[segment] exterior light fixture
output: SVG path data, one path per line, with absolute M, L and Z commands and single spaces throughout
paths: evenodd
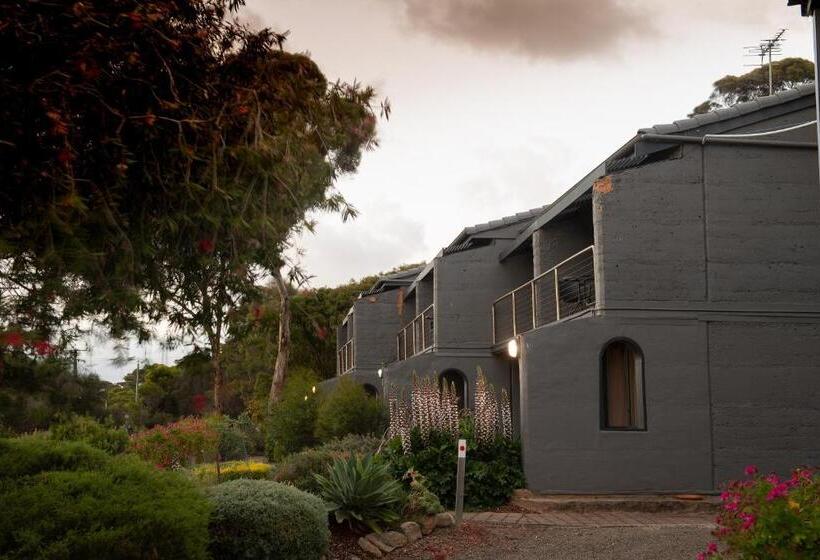
M 312 387 L 312 393 L 314 393 L 315 394 L 317 389 L 315 385 L 313 386 Z
M 519 348 L 517 339 L 513 338 L 508 342 L 507 347 L 507 352 L 510 358 L 518 358 Z
M 308 400 L 308 396 L 306 394 L 304 397 L 305 402 L 306 401 Z
M 379 368 L 377 371 L 377 374 L 379 378 L 382 378 L 383 376 L 383 368 Z

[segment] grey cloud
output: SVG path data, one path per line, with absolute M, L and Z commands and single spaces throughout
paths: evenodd
M 638 35 L 653 32 L 652 15 L 634 5 L 616 0 L 403 0 L 407 22 L 412 28 L 440 39 L 467 44 L 479 49 L 511 52 L 535 58 L 562 59 L 573 59 L 602 52 Z

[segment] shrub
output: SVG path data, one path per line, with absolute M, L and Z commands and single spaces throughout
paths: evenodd
M 460 426 L 461 433 L 468 441 L 468 456 L 465 474 L 465 507 L 472 509 L 498 506 L 507 502 L 515 489 L 523 487 L 524 483 L 519 442 L 500 437 L 478 444 L 473 436 L 472 421 L 468 418 L 462 419 Z M 439 498 L 444 505 L 450 507 L 454 506 L 457 462 L 456 443 L 451 433 L 431 430 L 425 443 L 418 429 L 414 429 L 410 436 L 410 451 L 404 451 L 400 437 L 393 438 L 386 447 L 383 454 L 392 467 L 395 476 L 399 477 L 411 469 L 420 472 L 425 478 L 430 490 Z
M 323 442 L 342 437 L 348 434 L 379 435 L 383 432 L 386 426 L 387 416 L 386 408 L 380 399 L 369 396 L 362 386 L 347 378 L 343 378 L 329 395 L 323 398 L 318 407 L 315 432 L 317 438 Z
M 129 440 L 127 432 L 123 429 L 114 428 L 105 426 L 90 417 L 74 415 L 66 415 L 58 422 L 49 428 L 51 438 L 61 441 L 82 441 L 111 454 L 118 454 L 124 452 L 128 444 Z
M 316 444 L 314 432 L 317 415 L 318 398 L 313 398 L 312 387 L 318 383 L 318 378 L 308 370 L 296 370 L 289 375 L 279 400 L 272 409 L 266 424 L 266 453 L 270 461 L 278 461 L 288 455 L 302 450 Z M 305 395 L 312 395 L 305 401 Z
M 271 465 L 267 463 L 244 461 L 234 461 L 230 462 L 220 463 L 219 482 L 223 482 L 240 479 L 268 479 L 271 474 Z M 202 482 L 213 483 L 217 483 L 217 476 L 216 465 L 212 463 L 197 466 L 192 471 L 193 476 Z
M 739 481 L 731 481 L 721 495 L 722 507 L 716 521 L 718 526 L 713 534 L 725 544 L 724 551 L 728 556 L 721 555 L 717 543 L 710 543 L 707 550 L 698 554 L 698 559 L 742 558 L 753 560 L 796 560 L 820 558 L 820 477 L 814 469 L 795 469 L 790 478 L 782 479 L 774 474 L 760 476 L 754 466 L 748 466 L 746 470 L 747 479 Z
M 406 517 L 415 518 L 432 515 L 445 511 L 437 496 L 428 489 L 425 477 L 420 473 L 413 470 L 408 470 L 403 479 L 409 482 L 409 492 L 407 504 L 404 512 Z
M 83 443 L 66 443 L 40 439 L 20 446 L 4 446 L 4 460 L 26 462 L 28 472 L 14 478 L 6 478 L 0 486 L 0 501 L 3 505 L 3 514 L 0 518 L 0 548 L 8 559 L 49 558 L 108 558 L 129 559 L 160 558 L 203 559 L 207 557 L 209 504 L 192 483 L 177 473 L 159 471 L 134 457 L 122 456 L 111 457 Z M 43 447 L 37 461 L 32 461 L 31 446 Z M 45 470 L 47 463 L 43 458 L 50 458 L 51 467 L 64 470 Z
M 320 494 L 338 523 L 346 521 L 351 525 L 363 525 L 374 531 L 380 531 L 379 524 L 392 524 L 398 521 L 406 497 L 401 484 L 394 479 L 388 466 L 374 459 L 372 455 L 336 460 L 328 469 L 326 476 L 314 475 L 320 487 Z
M 248 416 L 244 414 L 237 419 L 233 419 L 227 416 L 214 415 L 207 419 L 208 425 L 218 433 L 220 459 L 228 460 L 246 459 L 256 451 L 257 445 L 255 438 L 256 428 Z
M 317 494 L 320 490 L 314 475 L 325 473 L 328 466 L 332 464 L 334 460 L 357 455 L 363 455 L 375 452 L 379 444 L 379 440 L 368 436 L 350 435 L 341 439 L 332 441 L 316 448 L 302 451 L 288 456 L 280 462 L 272 478 L 279 482 L 286 482 L 302 490 Z
M 65 442 L 51 441 L 45 438 L 36 436 L 26 436 L 12 439 L 0 439 L 0 480 L 7 479 L 14 479 L 30 475 L 34 475 L 48 471 L 61 471 L 90 470 L 99 469 L 106 465 L 110 458 L 105 452 L 91 447 L 87 444 L 79 442 Z
M 211 488 L 209 492 L 214 509 L 211 519 L 211 551 L 215 560 L 240 558 L 253 559 L 273 559 L 314 560 L 321 557 L 326 551 L 329 539 L 326 508 L 319 498 L 289 486 L 268 481 L 252 480 L 235 480 Z
M 159 426 L 134 434 L 131 438 L 129 449 L 144 459 L 154 464 L 160 468 L 177 468 L 193 462 L 205 462 L 214 458 L 218 447 L 219 435 L 217 431 L 204 420 L 199 418 L 189 417 L 174 423 Z

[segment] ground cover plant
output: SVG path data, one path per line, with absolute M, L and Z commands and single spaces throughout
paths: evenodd
M 111 558 L 113 550 L 119 559 L 169 558 L 207 559 L 209 503 L 195 486 L 179 473 L 161 471 L 132 456 L 120 455 L 113 457 L 84 443 L 55 441 L 45 438 L 0 441 L 0 466 L 17 465 L 0 473 L 0 500 L 4 512 L 0 519 L 0 549 L 8 559 L 53 558 Z
M 393 390 L 389 397 L 390 421 L 389 433 L 390 439 L 383 454 L 392 467 L 394 476 L 401 478 L 408 470 L 416 471 L 424 476 L 427 486 L 447 507 L 452 507 L 455 500 L 456 468 L 456 442 L 459 437 L 467 440 L 469 459 L 466 464 L 465 479 L 465 508 L 493 507 L 506 503 L 515 489 L 523 487 L 524 481 L 519 442 L 513 439 L 509 398 L 503 390 L 498 399 L 494 389 L 480 371 L 474 397 L 474 411 L 472 415 L 458 409 L 458 399 L 454 388 L 439 384 L 431 378 L 422 380 L 416 379 L 408 399 Z
M 820 557 L 820 477 L 815 469 L 803 468 L 795 469 L 790 477 L 782 478 L 775 474 L 762 475 L 754 465 L 745 468 L 746 479 L 731 481 L 721 495 L 722 506 L 716 520 L 718 527 L 714 533 L 723 546 L 715 542 L 710 543 L 705 551 L 698 554 L 698 560 L 740 558 L 744 560 L 808 560 Z
M 196 466 L 191 471 L 192 475 L 199 481 L 211 484 L 233 480 L 242 479 L 250 479 L 265 480 L 270 478 L 272 470 L 270 463 L 254 461 L 231 461 L 220 463 L 218 473 L 216 463 L 210 463 Z
M 208 492 L 213 508 L 210 524 L 211 542 L 210 550 L 215 560 L 240 558 L 258 560 L 275 559 L 314 560 L 321 557 L 327 550 L 329 535 L 326 507 L 319 498 L 290 486 L 269 481 L 253 480 L 235 480 L 212 487 Z

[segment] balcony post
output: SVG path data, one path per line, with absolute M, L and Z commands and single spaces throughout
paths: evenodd
M 536 319 L 536 297 L 535 282 L 534 280 L 530 282 L 531 294 L 532 319 L 532 329 L 537 328 Z
M 517 335 L 516 314 L 516 305 L 515 290 L 511 294 L 511 306 L 512 312 L 513 332 L 514 337 Z
M 560 320 L 560 303 L 558 282 L 558 278 L 557 271 L 558 267 L 556 266 L 553 271 L 554 273 L 554 290 L 555 294 L 556 316 L 556 320 Z

